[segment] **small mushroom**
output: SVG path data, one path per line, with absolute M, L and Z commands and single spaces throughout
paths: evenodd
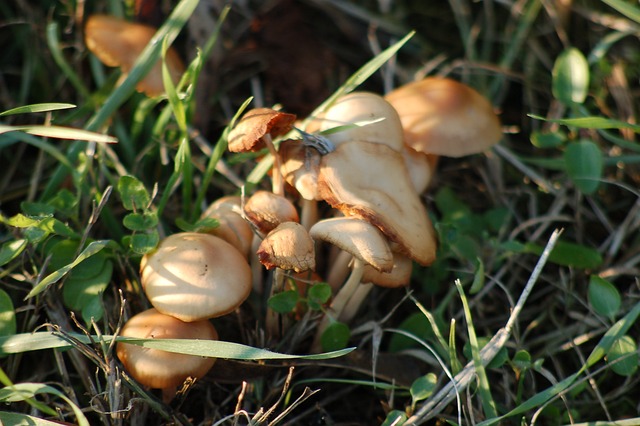
M 299 218 L 298 213 L 293 203 L 283 196 L 268 191 L 260 190 L 247 199 L 243 207 L 244 213 L 251 223 L 255 225 L 258 231 L 264 235 L 270 232 L 280 224 L 286 222 L 299 222 Z
M 456 157 L 482 152 L 498 142 L 501 137 L 501 125 L 489 101 L 477 91 L 466 85 L 447 78 L 428 77 L 421 80 L 404 85 L 388 93 L 385 98 L 398 112 L 404 133 L 404 142 L 419 153 Z
M 141 262 L 141 284 L 151 304 L 159 311 L 187 322 L 195 321 L 224 315 L 236 309 L 248 296 L 251 289 L 251 272 L 248 262 L 236 248 L 222 239 L 212 235 L 189 232 L 174 234 L 162 240 L 157 249 L 145 255 Z
M 177 387 L 181 385 L 189 378 L 199 379 L 205 375 L 215 363 L 215 358 L 204 357 L 185 354 L 174 353 L 123 342 L 118 342 L 116 346 L 116 354 L 129 374 L 142 385 L 156 389 L 162 389 L 164 402 L 168 403 L 175 395 Z M 152 308 L 130 318 L 124 325 L 120 332 L 120 336 L 142 339 L 189 339 L 218 340 L 218 334 L 213 325 L 207 320 L 186 323 L 172 316 L 163 314 Z
M 242 217 L 241 197 L 237 196 L 226 196 L 220 198 L 212 203 L 205 211 L 202 215 L 203 218 L 214 218 L 219 221 L 219 226 L 207 232 L 221 238 L 234 246 L 248 259 L 254 234 L 250 223 Z
M 87 20 L 85 27 L 85 41 L 87 48 L 99 58 L 105 65 L 113 67 L 120 67 L 123 73 L 127 73 L 132 69 L 135 62 L 156 32 L 155 28 L 143 24 L 130 22 L 113 16 L 103 15 L 92 15 Z M 144 93 L 151 97 L 159 95 L 164 93 L 164 85 L 162 77 L 162 64 L 160 59 L 143 79 L 136 85 L 136 90 Z M 173 82 L 177 84 L 185 69 L 184 65 L 178 54 L 173 48 L 168 48 L 165 57 L 166 63 Z
M 283 222 L 266 235 L 262 241 L 258 249 L 257 254 L 260 261 L 267 269 L 279 268 L 285 270 L 292 270 L 296 272 L 301 272 L 315 269 L 315 252 L 314 243 L 310 236 L 308 231 L 301 225 L 295 222 Z

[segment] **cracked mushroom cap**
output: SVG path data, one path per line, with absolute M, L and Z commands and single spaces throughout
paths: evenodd
M 214 235 L 188 232 L 174 234 L 162 240 L 156 250 L 145 255 L 141 262 L 141 284 L 151 304 L 162 313 L 173 316 L 185 322 L 197 321 L 227 314 L 239 306 L 248 296 L 252 287 L 250 266 L 244 256 L 232 245 Z
M 365 142 L 349 142 L 337 146 L 336 150 L 322 157 L 321 170 L 318 181 L 318 190 L 322 198 L 345 215 L 363 218 L 376 227 L 393 243 L 392 250 L 405 255 L 423 265 L 430 265 L 435 258 L 436 248 L 436 234 L 425 208 L 413 187 L 401 153 L 397 152 L 385 145 Z
M 259 260 L 267 269 L 280 268 L 286 270 L 293 270 L 296 272 L 301 272 L 315 269 L 315 250 L 314 243 L 307 230 L 301 224 L 294 222 L 285 222 L 280 224 L 265 236 L 258 249 L 257 254 Z
M 266 134 L 272 137 L 280 136 L 289 132 L 293 127 L 296 117 L 295 115 L 282 112 L 267 108 L 254 108 L 245 113 L 233 129 L 229 132 L 228 139 L 228 151 L 233 152 L 257 151 L 267 146 L 262 139 Z
M 128 73 L 132 68 L 135 62 L 158 29 L 143 24 L 131 22 L 112 16 L 104 15 L 92 15 L 87 20 L 85 28 L 85 43 L 88 49 L 94 54 L 106 65 L 112 67 L 120 67 L 123 73 Z M 149 96 L 153 97 L 164 93 L 164 85 L 162 77 L 162 63 L 160 59 L 143 79 L 136 85 L 136 90 L 143 92 Z M 177 53 L 173 48 L 168 48 L 165 58 L 173 82 L 177 85 L 185 69 L 184 64 Z
M 328 242 L 351 254 L 378 271 L 390 272 L 393 267 L 393 256 L 388 243 L 380 230 L 366 221 L 357 217 L 337 217 L 318 221 L 310 228 L 309 233 L 313 239 Z
M 353 92 L 340 98 L 325 111 L 313 119 L 307 126 L 307 132 L 320 132 L 342 126 L 348 126 L 339 131 L 324 134 L 324 136 L 336 145 L 352 141 L 362 141 L 387 145 L 396 151 L 401 152 L 403 145 L 403 130 L 397 113 L 393 106 L 381 96 L 370 92 Z
M 457 157 L 482 152 L 498 142 L 502 134 L 500 121 L 494 112 L 491 103 L 482 95 L 467 85 L 445 78 L 428 77 L 421 80 L 404 85 L 388 93 L 385 98 L 397 111 L 403 126 L 405 143 L 417 151 L 429 154 Z
M 206 357 L 175 353 L 122 342 L 118 342 L 116 346 L 116 354 L 129 374 L 144 386 L 157 389 L 163 389 L 166 403 L 172 398 L 177 387 L 183 384 L 187 378 L 201 378 L 208 372 L 215 363 L 216 359 Z M 168 315 L 163 314 L 152 308 L 130 318 L 124 325 L 120 332 L 120 336 L 143 339 L 189 339 L 218 340 L 218 333 L 212 324 L 207 320 L 192 322 L 187 323 Z

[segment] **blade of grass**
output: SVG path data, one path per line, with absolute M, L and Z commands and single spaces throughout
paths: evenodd
M 74 108 L 76 107 L 76 105 L 67 103 L 40 103 L 34 104 L 26 105 L 14 108 L 1 112 L 0 111 L 0 116 L 5 116 L 17 114 L 28 113 L 48 112 L 58 110 Z
M 463 309 L 467 325 L 467 331 L 469 338 L 469 342 L 471 347 L 473 363 L 478 380 L 478 390 L 485 417 L 494 419 L 497 415 L 497 410 L 495 402 L 492 397 L 488 379 L 480 354 L 480 350 L 474 326 L 470 308 L 460 280 L 456 280 L 455 284 L 460 296 L 463 305 Z
M 81 79 L 66 60 L 60 48 L 60 44 L 58 36 L 59 30 L 58 22 L 52 21 L 47 25 L 46 29 L 47 43 L 51 54 L 54 60 L 63 73 L 68 79 L 69 81 L 78 92 L 82 99 L 89 99 L 90 95 L 89 90 L 86 88 Z

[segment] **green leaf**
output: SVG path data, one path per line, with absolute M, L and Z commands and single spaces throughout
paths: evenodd
M 104 263 L 95 276 L 89 278 L 77 279 L 73 270 L 70 277 L 63 286 L 63 301 L 68 308 L 81 312 L 85 322 L 89 323 L 92 316 L 97 320 L 102 318 L 103 311 L 101 303 L 101 296 L 111 280 L 113 269 L 113 263 L 109 260 Z
M 349 348 L 317 354 L 301 355 L 284 354 L 231 342 L 193 339 L 137 339 L 119 336 L 116 341 L 139 345 L 143 347 L 163 350 L 169 352 L 229 359 L 246 360 L 286 360 L 299 359 L 320 360 L 341 357 L 351 352 L 356 348 Z M 67 338 L 52 332 L 37 332 L 33 333 L 22 333 L 9 336 L 0 336 L 0 355 L 13 354 L 45 349 L 61 348 L 69 348 L 74 347 Z M 88 344 L 102 339 L 107 345 L 115 338 L 111 335 L 95 336 L 89 336 L 74 333 L 69 336 L 81 343 Z
M 329 325 L 324 331 L 321 337 L 321 345 L 324 351 L 333 351 L 342 349 L 346 347 L 350 338 L 351 333 L 349 328 L 346 324 L 336 321 Z
M 17 329 L 16 322 L 15 311 L 12 300 L 8 293 L 1 289 L 0 290 L 0 335 L 11 335 L 15 334 Z
M 412 399 L 412 404 L 426 399 L 431 396 L 436 387 L 437 380 L 437 376 L 433 373 L 429 373 L 416 379 L 412 384 L 410 388 L 410 392 Z
M 85 260 L 102 250 L 111 241 L 107 240 L 98 240 L 90 243 L 73 262 L 57 270 L 46 277 L 31 290 L 25 298 L 25 300 L 35 296 L 39 294 L 43 291 L 50 285 L 58 281 L 76 266 Z
M 640 132 L 640 125 L 637 125 L 621 121 L 598 116 L 591 116 L 574 118 L 558 119 L 550 119 L 540 116 L 532 114 L 528 114 L 528 116 L 538 120 L 561 124 L 567 126 L 588 129 L 604 130 L 605 129 L 630 129 L 637 133 Z
M 470 294 L 476 294 L 481 291 L 484 286 L 485 278 L 484 274 L 485 274 L 484 264 L 480 258 L 476 258 L 476 271 L 474 275 L 474 279 L 470 288 L 469 291 Z
M 155 249 L 159 243 L 160 238 L 158 231 L 154 229 L 150 232 L 146 233 L 138 233 L 131 236 L 128 241 L 128 245 L 134 253 L 141 254 L 143 255 Z
M 611 370 L 621 376 L 628 377 L 634 375 L 638 369 L 639 360 L 638 349 L 638 345 L 632 337 L 628 335 L 624 335 L 617 340 L 608 351 L 606 357 L 607 362 L 611 364 Z
M 602 179 L 603 163 L 603 159 L 602 152 L 595 143 L 587 140 L 582 140 L 568 145 L 564 154 L 564 158 L 567 174 L 574 182 L 579 189 L 586 194 L 590 194 L 596 191 Z
M 307 298 L 308 296 L 309 300 L 314 302 L 320 305 L 325 304 L 330 298 L 332 294 L 332 290 L 330 285 L 326 283 L 317 283 L 313 285 L 308 289 Z
M 181 218 L 176 218 L 176 226 L 185 232 L 208 232 L 219 227 L 219 222 L 217 219 L 210 217 L 206 217 L 198 220 L 193 223 L 187 221 Z
M 567 105 L 583 103 L 587 95 L 589 86 L 589 69 L 587 60 L 581 52 L 575 48 L 568 48 L 560 54 L 556 60 L 552 73 L 553 78 L 552 85 L 552 92 L 555 98 Z
M 158 218 L 156 212 L 152 211 L 146 211 L 142 213 L 130 213 L 126 215 L 123 219 L 123 225 L 128 229 L 134 231 L 145 231 L 148 229 L 156 227 L 158 224 Z
M 276 294 L 270 297 L 268 301 L 268 306 L 276 312 L 283 314 L 291 312 L 294 310 L 299 300 L 299 293 L 295 290 L 288 290 Z
M 0 222 L 2 222 L 9 226 L 20 228 L 25 228 L 39 231 L 31 235 L 30 241 L 39 241 L 38 235 L 40 239 L 53 233 L 62 236 L 69 238 L 79 237 L 71 228 L 59 220 L 51 216 L 41 217 L 30 217 L 22 214 L 18 214 L 10 218 L 6 218 L 0 215 Z
M 491 361 L 487 364 L 486 368 L 493 368 L 491 369 L 499 368 L 507 362 L 509 358 L 508 351 L 506 347 L 502 347 Z M 467 360 L 472 360 L 473 356 L 471 344 L 468 340 L 463 347 L 463 354 Z M 491 338 L 489 337 L 484 336 L 480 337 L 477 337 L 477 341 L 478 349 L 480 350 L 490 342 Z
M 420 340 L 425 341 L 432 339 L 434 337 L 434 333 L 428 319 L 420 312 L 414 312 L 405 319 L 398 327 L 400 329 L 414 335 Z M 389 348 L 390 352 L 397 352 L 416 347 L 418 344 L 413 340 L 400 334 L 393 334 L 390 339 Z
M 0 111 L 0 116 L 15 115 L 13 114 L 31 113 L 46 112 L 65 109 L 74 108 L 76 107 L 76 105 L 67 103 L 40 103 L 34 104 L 26 105 L 14 108 L 1 112 Z
M 532 367 L 531 360 L 531 356 L 529 352 L 524 350 L 517 351 L 512 360 L 513 367 L 518 370 L 523 371 L 528 369 Z
M 619 311 L 621 306 L 621 297 L 619 292 L 613 284 L 606 280 L 596 275 L 591 275 L 590 278 L 588 290 L 588 297 L 591 307 L 600 315 L 613 319 Z
M 384 421 L 380 426 L 400 426 L 404 424 L 408 418 L 406 413 L 400 410 L 391 410 L 387 415 Z
M 128 210 L 147 209 L 151 200 L 150 196 L 143 183 L 134 176 L 125 175 L 120 178 L 117 185 L 117 189 L 122 200 L 124 208 Z
M 0 246 L 0 267 L 10 262 L 23 252 L 27 246 L 29 242 L 25 239 L 17 239 L 19 240 L 9 241 L 5 243 Z
M 602 257 L 599 252 L 595 249 L 578 244 L 559 240 L 554 247 L 550 255 L 548 260 L 559 265 L 587 269 L 594 269 L 601 265 L 603 261 Z M 506 251 L 513 252 L 535 254 L 539 257 L 545 248 L 534 243 L 522 243 L 515 241 L 508 241 L 501 245 L 502 249 Z
M 533 145 L 538 148 L 556 148 L 562 145 L 567 140 L 567 136 L 563 133 L 558 131 L 550 132 L 539 132 L 537 131 L 530 134 L 530 140 Z

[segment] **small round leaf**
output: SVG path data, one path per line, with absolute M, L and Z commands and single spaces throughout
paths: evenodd
M 590 194 L 596 191 L 602 179 L 603 163 L 603 159 L 602 152 L 594 142 L 586 140 L 581 140 L 568 145 L 564 155 L 565 168 L 568 175 L 575 184 L 577 188 L 586 194 Z
M 433 392 L 436 386 L 437 380 L 437 376 L 433 373 L 427 373 L 429 374 L 420 377 L 413 382 L 410 388 L 410 392 L 412 397 L 413 403 L 427 399 Z
M 607 362 L 611 364 L 611 370 L 617 374 L 623 376 L 631 376 L 637 371 L 639 362 L 638 350 L 638 346 L 634 339 L 627 335 L 625 335 L 616 340 L 608 352 L 606 358 Z
M 621 297 L 619 292 L 613 284 L 606 280 L 596 275 L 591 275 L 590 278 L 588 290 L 588 297 L 591 307 L 599 314 L 608 318 L 614 318 L 621 306 Z
M 328 352 L 342 349 L 347 346 L 350 336 L 350 329 L 346 324 L 339 322 L 334 322 L 326 328 L 321 337 L 321 344 L 324 351 Z
M 588 63 L 583 54 L 577 48 L 569 48 L 560 54 L 556 60 L 552 73 L 553 78 L 552 85 L 552 92 L 554 97 L 566 105 L 583 103 L 588 93 L 590 75 Z
M 299 300 L 299 293 L 295 290 L 288 290 L 276 294 L 270 297 L 268 301 L 268 306 L 276 312 L 283 314 L 291 312 L 294 310 Z

